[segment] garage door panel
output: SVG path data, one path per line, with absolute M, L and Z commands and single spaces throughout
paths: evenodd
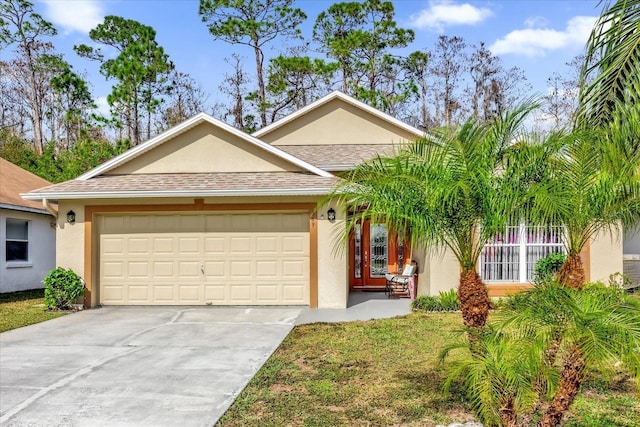
M 191 236 L 187 237 L 182 237 L 178 238 L 178 247 L 179 253 L 183 255 L 190 254 L 200 254 L 202 250 L 201 245 L 201 237 L 197 236 Z
M 136 304 L 141 304 L 151 302 L 150 294 L 151 288 L 146 285 L 130 284 L 125 288 L 127 291 L 127 299 L 129 303 Z
M 109 216 L 99 217 L 98 222 L 100 263 L 98 267 L 100 286 L 100 303 L 123 305 L 130 304 L 184 305 L 199 304 L 228 305 L 248 305 L 309 304 L 309 241 L 308 214 L 256 213 L 182 215 L 162 214 Z
M 110 304 L 108 303 L 115 304 L 125 304 L 124 295 L 124 288 L 122 285 L 118 285 L 112 286 L 106 285 L 101 288 L 101 296 L 103 300 L 103 303 Z
M 104 236 L 102 241 L 101 248 L 103 254 L 116 255 L 122 255 L 124 248 L 124 239 L 121 237 L 110 237 Z
M 288 255 L 294 255 L 303 256 L 308 255 L 308 240 L 303 236 L 285 236 L 281 238 L 282 240 L 282 253 Z
M 174 279 L 175 275 L 174 261 L 153 261 L 153 278 L 157 280 L 160 279 Z
M 255 250 L 253 245 L 255 238 L 248 236 L 230 236 L 229 239 L 229 255 L 236 256 L 242 256 L 251 255 Z
M 153 254 L 172 254 L 176 251 L 176 247 L 175 238 L 169 237 L 152 237 L 153 243 Z
M 279 301 L 278 294 L 278 286 L 274 284 L 256 284 L 256 298 L 261 301 L 267 302 L 271 302 L 275 304 Z
M 227 238 L 223 236 L 205 236 L 205 255 L 218 256 L 224 254 L 228 245 L 226 242 Z
M 197 304 L 201 302 L 200 289 L 201 285 L 197 284 L 180 284 L 179 287 L 179 300 L 184 303 Z
M 176 297 L 175 292 L 175 285 L 167 285 L 155 284 L 153 288 L 153 299 L 155 302 L 171 304 L 175 301 Z
M 226 266 L 227 262 L 223 261 L 205 261 L 205 271 L 207 279 L 218 279 L 225 278 L 226 276 L 227 267 Z
M 205 303 L 212 303 L 213 305 L 220 304 L 225 302 L 227 298 L 226 297 L 227 293 L 226 288 L 228 286 L 220 284 L 222 285 L 205 285 L 204 289 L 204 293 Z
M 248 304 L 253 300 L 252 293 L 254 289 L 254 285 L 250 283 L 236 283 L 230 285 L 230 302 L 233 304 Z
M 200 270 L 200 263 L 196 261 L 178 261 L 178 275 L 176 278 L 177 280 L 192 279 L 198 279 L 201 273 Z
M 305 304 L 305 284 L 301 282 L 296 284 L 286 284 L 282 286 L 283 297 L 282 298 L 285 303 L 300 304 Z

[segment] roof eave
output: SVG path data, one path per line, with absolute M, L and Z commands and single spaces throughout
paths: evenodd
M 40 200 L 44 199 L 55 200 L 101 199 L 132 198 L 152 198 L 175 197 L 221 197 L 244 196 L 290 196 L 313 195 L 325 195 L 331 193 L 332 187 L 327 187 L 323 188 L 274 189 L 258 190 L 254 189 L 240 190 L 216 190 L 194 191 L 132 191 L 110 192 L 67 192 L 45 193 L 26 193 L 21 196 L 27 200 Z
M 40 209 L 36 208 L 23 206 L 4 203 L 0 203 L 0 209 L 14 210 L 17 211 L 26 212 L 45 215 L 49 216 L 53 216 L 49 212 L 44 209 Z

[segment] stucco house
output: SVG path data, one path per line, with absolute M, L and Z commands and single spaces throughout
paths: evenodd
M 49 270 L 54 269 L 56 260 L 55 255 L 55 219 L 52 213 L 45 209 L 41 203 L 22 199 L 20 194 L 51 184 L 49 182 L 23 169 L 0 157 L 0 293 L 43 288 L 42 280 Z
M 317 206 L 337 182 L 336 173 L 423 135 L 421 131 L 341 93 L 334 92 L 300 110 L 250 135 L 202 113 L 105 163 L 74 180 L 26 193 L 25 199 L 59 203 L 57 251 L 57 264 L 74 270 L 86 279 L 86 305 L 304 305 L 323 308 L 345 308 L 350 290 L 384 288 L 384 274 L 415 258 L 420 270 L 418 293 L 431 294 L 457 286 L 459 267 L 451 254 L 428 255 L 416 249 L 409 255 L 407 246 L 392 237 L 384 224 L 361 224 L 344 250 L 336 250 L 336 240 L 344 228 L 344 211 L 334 203 Z M 483 259 L 483 275 L 488 278 L 493 296 L 524 286 L 527 280 L 527 257 L 533 247 L 530 242 L 506 242 L 502 248 L 497 242 Z M 622 244 L 607 238 L 592 242 L 584 256 L 590 278 L 606 278 L 610 272 L 622 271 Z M 502 251 L 523 253 L 514 265 L 514 255 L 501 261 L 490 254 Z M 75 223 L 67 222 L 67 214 L 75 215 Z

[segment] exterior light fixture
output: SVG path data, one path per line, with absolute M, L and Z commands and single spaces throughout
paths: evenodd
M 76 215 L 74 211 L 73 210 L 71 210 L 66 213 L 67 223 L 74 224 L 76 220 Z
M 327 212 L 327 218 L 330 222 L 334 222 L 336 218 L 336 211 L 332 208 L 330 208 Z

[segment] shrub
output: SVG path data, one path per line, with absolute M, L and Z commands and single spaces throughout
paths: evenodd
M 84 281 L 71 269 L 65 270 L 64 268 L 58 267 L 49 272 L 42 281 L 45 286 L 45 303 L 49 309 L 55 309 L 62 310 L 71 308 L 74 301 L 79 297 L 84 295 Z
M 560 269 L 566 259 L 566 255 L 561 253 L 551 253 L 546 256 L 540 259 L 536 262 L 534 270 L 535 274 L 535 278 L 536 282 L 545 281 L 552 278 Z
M 413 310 L 418 311 L 425 311 L 429 312 L 434 311 L 455 311 L 459 310 L 459 306 L 455 289 L 451 289 L 450 291 L 444 292 L 440 292 L 438 296 L 434 296 L 422 295 L 417 297 L 411 304 Z

